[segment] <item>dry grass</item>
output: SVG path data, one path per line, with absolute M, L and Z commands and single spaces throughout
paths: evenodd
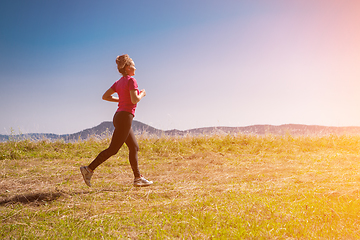
M 176 138 L 140 138 L 139 143 L 141 148 L 139 157 L 142 174 L 154 181 L 154 185 L 146 188 L 136 188 L 132 186 L 132 175 L 125 148 L 98 168 L 92 180 L 93 188 L 89 188 L 84 184 L 78 169 L 80 165 L 88 163 L 108 144 L 108 140 L 81 142 L 71 144 L 42 142 L 1 143 L 0 148 L 0 202 L 1 239 L 45 239 L 49 238 L 96 239 L 283 239 L 356 239 L 360 237 L 359 221 L 360 205 L 359 197 L 360 167 L 359 147 L 360 137 L 335 136 L 317 137 L 266 136 L 262 137 L 241 135 L 237 136 L 211 136 Z

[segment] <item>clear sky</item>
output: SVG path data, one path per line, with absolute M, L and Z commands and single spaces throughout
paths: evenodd
M 134 59 L 137 69 L 135 77 L 140 89 L 145 88 L 148 94 L 138 105 L 134 119 L 163 130 L 174 129 L 184 130 L 193 128 L 213 126 L 245 126 L 257 124 L 279 125 L 288 123 L 333 126 L 360 126 L 360 0 L 183 0 L 179 1 L 137 0 L 132 1 L 112 0 L 97 1 L 83 0 L 0 0 L 0 134 L 9 134 L 12 128 L 16 133 L 50 133 L 63 134 L 77 132 L 97 125 L 104 121 L 111 121 L 117 105 L 101 99 L 103 93 L 120 77 L 115 64 L 116 56 L 126 53 Z

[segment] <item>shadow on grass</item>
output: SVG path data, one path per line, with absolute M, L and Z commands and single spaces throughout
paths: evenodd
M 55 200 L 62 196 L 63 194 L 59 192 L 48 192 L 44 193 L 37 193 L 23 194 L 15 196 L 11 198 L 0 201 L 0 206 L 2 206 L 8 204 L 17 204 L 15 203 L 29 204 L 42 205 L 46 203 L 46 202 L 50 202 Z
M 47 202 L 51 202 L 57 200 L 59 197 L 64 196 L 70 196 L 99 193 L 106 192 L 119 192 L 119 190 L 105 189 L 100 189 L 102 190 L 90 191 L 77 191 L 67 192 L 59 190 L 55 192 L 32 193 L 27 194 L 23 194 L 17 195 L 7 199 L 1 200 L 0 201 L 0 206 L 11 204 L 21 203 L 22 204 L 26 204 L 37 205 L 37 206 L 46 204 Z
M 27 205 L 33 205 L 38 206 L 46 204 L 48 202 L 52 202 L 63 196 L 64 197 L 72 197 L 78 195 L 95 194 L 107 192 L 122 192 L 122 190 L 116 189 L 92 189 L 80 191 L 67 191 L 61 190 L 56 188 L 56 190 L 52 192 L 51 191 L 47 192 L 31 193 L 15 195 L 16 196 L 5 198 L 7 199 L 1 199 L 0 197 L 0 206 L 2 206 L 12 204 L 16 204 L 18 203 Z

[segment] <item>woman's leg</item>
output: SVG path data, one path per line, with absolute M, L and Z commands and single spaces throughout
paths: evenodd
M 94 170 L 101 164 L 107 160 L 107 159 L 116 154 L 128 137 L 131 128 L 133 116 L 131 113 L 125 112 L 117 112 L 114 116 L 113 123 L 115 127 L 114 133 L 113 133 L 111 142 L 109 147 L 101 152 L 88 167 L 90 170 Z
M 135 179 L 134 180 L 134 186 L 139 187 L 148 186 L 152 184 L 153 184 L 153 182 L 146 179 L 142 176 L 141 175 L 138 166 L 138 153 L 139 147 L 134 134 L 133 130 L 131 129 L 129 133 L 128 137 L 125 142 L 129 149 L 129 159 L 134 175 Z
M 129 161 L 135 178 L 139 178 L 141 175 L 138 166 L 138 155 L 139 147 L 133 131 L 132 128 L 131 128 L 128 136 L 125 142 L 129 149 Z

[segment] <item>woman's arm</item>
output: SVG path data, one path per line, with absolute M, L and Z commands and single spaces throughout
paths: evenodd
M 131 90 L 130 93 L 131 101 L 133 104 L 137 104 L 145 95 L 146 97 L 146 91 L 144 89 L 140 91 L 139 95 L 136 89 L 133 90 Z
M 111 88 L 110 88 L 103 94 L 102 99 L 104 100 L 112 102 L 119 102 L 119 98 L 113 96 L 111 95 L 115 93 L 115 91 Z

